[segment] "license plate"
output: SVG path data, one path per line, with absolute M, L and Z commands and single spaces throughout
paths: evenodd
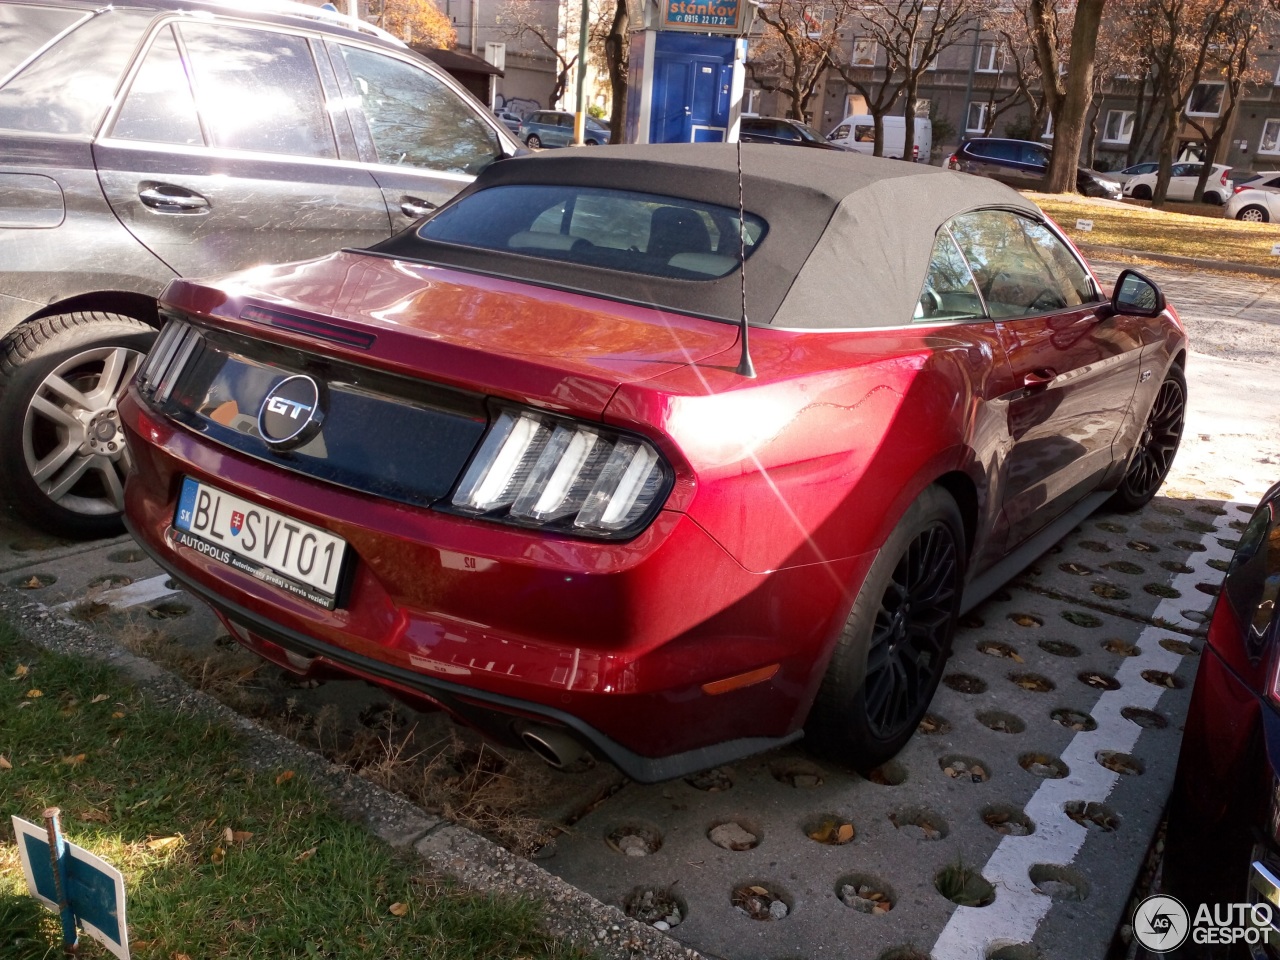
M 344 540 L 326 531 L 241 498 L 206 483 L 184 477 L 172 533 L 178 544 L 197 550 L 225 564 L 330 609 L 334 607 L 347 545 Z

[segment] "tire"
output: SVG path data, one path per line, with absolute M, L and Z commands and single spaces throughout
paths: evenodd
M 532 133 L 526 140 L 526 145 L 532 149 L 541 149 L 542 143 L 538 135 Z
M 1108 508 L 1122 512 L 1133 512 L 1146 505 L 1156 494 L 1168 473 L 1179 446 L 1185 418 L 1186 400 L 1186 380 L 1181 368 L 1174 366 L 1170 370 L 1158 392 L 1143 430 L 1133 451 L 1123 480 L 1108 502 Z
M 94 538 L 113 535 L 122 531 L 123 483 L 130 462 L 116 411 L 117 398 L 130 381 L 155 337 L 155 330 L 141 321 L 113 313 L 79 312 L 48 317 L 19 326 L 0 343 L 0 470 L 0 488 L 20 515 L 46 531 L 74 538 Z
M 930 487 L 911 505 L 878 554 L 865 579 L 837 644 L 806 724 L 807 740 L 818 752 L 865 772 L 897 754 L 911 737 L 933 697 L 949 655 L 963 592 L 966 553 L 962 518 L 954 499 L 939 487 Z
M 1144 184 L 1140 184 L 1133 189 L 1130 195 L 1135 199 L 1144 200 L 1151 200 L 1153 196 L 1153 192 L 1151 187 Z
M 1255 204 L 1250 204 L 1237 212 L 1235 219 L 1242 221 L 1262 223 L 1267 223 L 1270 219 L 1268 210 L 1263 206 Z
M 1225 198 L 1220 194 L 1216 192 L 1208 192 L 1203 195 L 1204 202 L 1211 205 L 1220 206 L 1225 204 Z
M 593 146 L 598 145 L 598 141 L 595 139 L 586 139 L 583 143 L 587 146 Z

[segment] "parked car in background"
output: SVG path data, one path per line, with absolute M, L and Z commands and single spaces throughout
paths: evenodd
M 1108 171 L 1105 175 L 1123 185 L 1136 176 L 1154 172 L 1158 169 L 1158 163 L 1153 161 L 1146 161 L 1128 166 L 1118 171 Z
M 504 110 L 495 110 L 494 115 L 510 132 L 514 134 L 518 133 L 520 126 L 523 122 L 523 117 L 516 113 Z
M 1264 223 L 1280 221 L 1280 191 L 1264 188 L 1245 188 L 1236 190 L 1226 204 L 1224 211 L 1224 217 L 1245 221 Z
M 526 744 L 558 766 L 591 749 L 641 782 L 671 778 L 806 737 L 806 743 L 865 770 L 895 754 L 913 734 L 942 676 L 957 618 L 1103 504 L 1134 511 L 1160 488 L 1180 441 L 1185 403 L 1186 332 L 1153 283 L 1125 269 L 1110 299 L 1070 243 L 1033 203 L 999 183 L 879 158 L 751 144 L 669 144 L 541 153 L 492 165 L 458 198 L 418 226 L 372 248 L 205 281 L 174 281 L 163 304 L 169 323 L 121 408 L 137 464 L 126 489 L 130 531 L 183 586 L 209 601 L 238 641 L 291 671 L 348 673 L 445 708 L 497 738 Z M 834 276 L 858 277 L 858 297 L 831 297 Z
M 517 131 L 517 137 L 530 148 L 563 147 L 574 142 L 574 128 L 575 114 L 564 111 L 543 110 L 534 112 L 524 119 Z M 585 120 L 584 145 L 596 145 L 609 143 L 610 131 L 589 115 Z
M 1226 572 L 1200 659 L 1183 735 L 1178 768 L 1170 804 L 1163 873 L 1165 890 L 1183 900 L 1194 916 L 1198 905 L 1246 901 L 1269 903 L 1275 920 L 1280 922 L 1280 605 L 1280 486 L 1276 485 L 1263 497 L 1242 534 Z M 1280 934 L 1279 927 L 1270 934 L 1271 947 L 1253 956 L 1274 957 Z
M 1187 201 L 1193 200 L 1203 166 L 1200 162 L 1178 162 L 1172 165 L 1167 195 L 1169 199 Z M 1229 178 L 1230 168 L 1220 164 L 1214 164 L 1207 180 L 1203 198 L 1205 203 L 1217 205 L 1224 204 L 1233 192 L 1233 184 Z M 1143 200 L 1149 200 L 1153 197 L 1158 175 L 1157 171 L 1130 178 L 1124 185 L 1124 195 Z
M 847 116 L 826 135 L 828 141 L 868 155 L 873 154 L 875 145 L 874 128 L 874 118 L 867 114 Z M 883 120 L 883 134 L 884 140 L 882 156 L 894 159 L 902 159 L 905 143 L 905 116 L 885 116 Z M 913 160 L 928 162 L 932 147 L 932 124 L 928 118 L 916 117 L 914 121 L 915 127 L 913 152 Z
M 837 145 L 828 143 L 814 130 L 806 124 L 792 119 L 751 116 L 742 116 L 740 120 L 740 128 L 739 139 L 744 143 L 766 143 L 798 146 L 822 149 L 843 149 Z
M 50 0 L 40 3 L 0 2 L 0 338 L 0 496 L 44 529 L 70 536 L 98 536 L 119 530 L 128 457 L 115 402 L 148 348 L 160 321 L 155 299 L 173 277 L 217 273 L 261 263 L 302 259 L 381 240 L 442 204 L 496 159 L 520 149 L 499 123 L 450 77 L 395 39 L 346 17 L 299 4 L 223 5 L 203 0 L 124 0 L 114 3 Z
M 1280 172 L 1274 171 L 1254 173 L 1242 178 L 1233 177 L 1234 193 L 1245 189 L 1280 190 Z
M 1050 149 L 1041 143 L 1002 138 L 973 138 L 961 144 L 948 160 L 946 165 L 951 169 L 995 179 L 1020 189 L 1035 190 L 1042 189 L 1051 154 Z M 1121 185 L 1106 174 L 1086 168 L 1077 168 L 1077 190 L 1084 195 L 1117 199 L 1122 195 Z

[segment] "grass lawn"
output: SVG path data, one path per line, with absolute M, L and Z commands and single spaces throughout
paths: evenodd
M 1270 255 L 1272 245 L 1280 241 L 1280 225 L 1248 223 L 1222 218 L 1220 208 L 1186 204 L 1172 204 L 1168 209 L 1158 210 L 1129 203 L 1101 202 L 1087 198 L 1029 193 L 1029 197 L 1057 222 L 1072 239 L 1079 244 L 1124 247 L 1132 250 L 1266 267 L 1280 267 L 1280 257 Z M 1088 232 L 1077 229 L 1076 222 L 1081 219 L 1091 220 L 1094 228 Z M 1216 210 L 1216 216 L 1202 215 Z
M 0 620 L 0 944 L 3 960 L 42 960 L 62 955 L 56 917 L 28 897 L 9 818 L 12 813 L 38 824 L 44 807 L 60 806 L 68 839 L 110 861 L 127 877 L 129 932 L 134 956 L 147 960 L 206 960 L 210 958 L 376 958 L 380 960 L 499 960 L 585 957 L 541 931 L 536 902 L 468 894 L 429 874 L 417 859 L 394 851 L 333 812 L 326 799 L 299 774 L 251 769 L 244 760 L 245 745 L 235 733 L 204 718 L 150 706 L 108 667 L 49 654 L 21 640 L 12 628 Z M 99 945 L 82 937 L 82 957 L 109 957 Z

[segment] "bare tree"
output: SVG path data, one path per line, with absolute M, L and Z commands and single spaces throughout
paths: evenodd
M 580 9 L 576 3 L 559 0 L 554 6 L 534 0 L 507 0 L 499 10 L 496 20 L 504 35 L 509 39 L 550 54 L 555 66 L 555 74 L 548 102 L 548 107 L 556 107 L 567 89 L 569 77 L 577 63 L 577 44 L 562 45 L 558 42 L 562 31 L 567 35 L 577 36 Z M 549 7 L 555 12 L 548 16 Z
M 1232 127 L 1232 120 L 1246 84 L 1264 84 L 1270 79 L 1270 73 L 1254 64 L 1254 44 L 1277 23 L 1278 17 L 1265 2 L 1238 2 L 1225 12 L 1219 21 L 1216 35 L 1209 45 L 1209 71 L 1223 81 L 1223 109 L 1211 134 L 1196 116 L 1188 114 L 1186 120 L 1205 139 L 1205 158 L 1194 196 L 1196 202 L 1201 202 L 1214 160 L 1227 133 Z
M 783 95 L 788 101 L 787 116 L 806 121 L 810 104 L 817 91 L 825 70 L 833 61 L 833 55 L 838 48 L 840 32 L 849 12 L 848 0 L 833 0 L 829 2 L 810 2 L 806 0 L 772 0 L 757 7 L 757 17 L 764 25 L 763 35 L 752 43 L 746 66 L 753 81 L 763 89 Z
M 624 143 L 629 80 L 629 62 L 630 40 L 629 34 L 630 14 L 627 0 L 614 0 L 613 12 L 608 21 L 608 30 L 602 41 L 607 71 L 611 89 L 610 143 Z
M 941 53 L 961 40 L 972 28 L 970 22 L 977 0 L 865 0 L 858 6 L 854 28 L 864 40 L 873 41 L 886 60 L 882 74 L 878 68 L 867 69 L 849 58 L 834 62 L 841 76 L 867 100 L 875 128 L 875 155 L 883 155 L 883 120 L 901 95 L 906 101 L 903 158 L 910 159 L 915 145 L 915 107 L 921 79 Z

